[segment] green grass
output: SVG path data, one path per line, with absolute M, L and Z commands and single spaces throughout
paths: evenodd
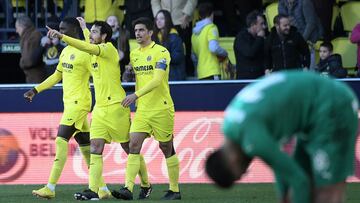
M 273 203 L 277 202 L 274 186 L 271 184 L 239 184 L 229 190 L 221 190 L 212 185 L 206 184 L 181 184 L 182 199 L 181 203 L 228 203 L 232 202 L 251 203 Z M 41 185 L 0 185 L 0 203 L 9 203 L 14 202 L 18 203 L 33 202 L 42 202 L 49 201 L 32 196 L 30 192 L 43 186 Z M 50 201 L 57 202 L 78 202 L 73 199 L 73 193 L 81 191 L 87 187 L 84 185 L 58 185 L 55 199 Z M 360 203 L 360 183 L 353 183 L 348 185 L 347 190 L 347 203 Z M 157 202 L 162 196 L 167 188 L 167 185 L 154 185 L 154 190 L 151 196 L 151 199 L 146 201 L 148 203 Z M 116 198 L 100 202 L 119 202 Z M 110 185 L 109 189 L 118 189 L 119 185 Z M 135 195 L 138 195 L 138 188 L 135 188 Z M 135 203 L 140 201 L 131 201 Z

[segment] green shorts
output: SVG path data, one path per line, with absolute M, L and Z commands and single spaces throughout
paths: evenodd
M 131 125 L 130 132 L 144 132 L 154 136 L 155 140 L 162 142 L 166 142 L 170 141 L 173 137 L 174 125 L 174 111 L 175 110 L 172 108 L 162 110 L 154 111 L 136 111 L 133 121 Z
M 100 107 L 95 106 L 92 113 L 92 118 L 90 130 L 90 139 L 105 139 L 107 144 L 113 142 L 122 143 L 129 142 L 130 115 L 130 109 L 122 107 L 120 103 L 116 103 L 108 106 Z
M 82 132 L 89 132 L 90 128 L 89 123 L 87 118 L 89 111 L 82 109 L 81 109 L 76 106 L 66 106 L 65 105 L 64 110 L 60 123 L 60 125 L 73 126 L 79 131 Z
M 355 148 L 357 133 L 358 120 L 357 111 L 354 107 L 355 98 L 343 98 L 339 105 L 334 105 L 332 109 L 326 110 L 319 108 L 318 125 L 308 133 L 308 139 L 303 139 L 299 138 L 294 154 L 295 158 L 305 170 L 313 179 L 316 188 L 345 181 L 347 177 L 353 174 L 354 170 L 355 152 Z

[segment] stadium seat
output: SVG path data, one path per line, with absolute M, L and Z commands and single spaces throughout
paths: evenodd
M 269 31 L 271 30 L 271 29 L 274 25 L 273 21 L 275 16 L 278 15 L 278 2 L 275 2 L 271 4 L 266 7 L 265 12 L 265 13 L 267 24 Z
M 360 22 L 360 2 L 348 2 L 341 6 L 340 11 L 341 16 L 345 31 L 352 31 L 356 24 Z
M 26 6 L 26 1 L 24 0 L 12 0 L 11 3 L 12 1 L 12 6 L 15 8 L 17 5 L 20 9 L 21 6 L 21 8 L 25 8 Z
M 219 40 L 219 45 L 227 51 L 228 53 L 229 58 L 231 63 L 233 64 L 237 63 L 236 62 L 233 46 L 235 38 L 233 37 L 220 37 Z
M 331 41 L 333 45 L 333 52 L 341 55 L 343 64 L 343 67 L 347 69 L 348 71 L 348 75 L 354 75 L 356 74 L 355 69 L 357 61 L 357 47 L 356 45 L 351 43 L 349 39 L 345 37 L 338 37 L 340 38 L 336 38 Z
M 134 39 L 130 39 L 129 41 L 130 51 L 131 51 L 139 46 L 136 40 Z
M 340 14 L 340 8 L 336 5 L 334 5 L 333 8 L 332 14 L 331 29 L 333 32 L 335 24 L 337 18 Z

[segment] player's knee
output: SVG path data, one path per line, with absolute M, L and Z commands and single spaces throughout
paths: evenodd
M 90 145 L 90 153 L 93 154 L 100 154 L 98 155 L 102 154 L 104 147 L 105 142 L 97 140 L 91 140 Z
M 314 198 L 314 202 L 317 203 L 341 203 L 345 202 L 345 182 L 341 182 L 336 184 L 323 187 L 315 189 Z
M 124 151 L 128 154 L 129 154 L 129 142 L 125 143 L 121 143 L 121 145 Z
M 135 141 L 130 141 L 129 146 L 129 153 L 134 154 L 139 154 L 142 146 L 142 143 Z
M 166 143 L 161 143 L 160 141 L 159 146 L 159 147 L 165 156 L 166 158 L 170 157 L 175 154 L 175 151 L 173 149 L 172 144 Z
M 90 144 L 90 142 L 89 133 L 81 132 L 82 133 L 77 133 L 74 137 L 76 141 L 79 145 L 80 146 L 85 146 Z

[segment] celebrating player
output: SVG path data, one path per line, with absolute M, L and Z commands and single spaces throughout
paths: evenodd
M 89 167 L 90 159 L 89 125 L 87 116 L 91 109 L 92 98 L 89 86 L 89 81 L 90 73 L 88 69 L 90 65 L 90 55 L 71 46 L 67 46 L 62 52 L 60 58 L 57 68 L 54 73 L 43 82 L 34 88 L 26 92 L 24 96 L 30 103 L 36 94 L 52 87 L 62 80 L 63 88 L 63 92 L 64 112 L 60 124 L 56 140 L 56 154 L 47 185 L 39 190 L 33 190 L 32 193 L 37 196 L 50 199 L 55 197 L 55 186 L 59 179 L 67 159 L 68 149 L 68 140 L 74 135 L 75 140 L 79 143 L 80 149 L 87 164 Z M 65 18 L 60 24 L 60 32 L 75 38 L 79 38 L 80 28 L 79 22 L 74 18 Z M 110 193 L 101 177 L 99 194 L 103 198 L 110 196 Z
M 260 158 L 272 168 L 276 177 L 278 189 L 282 202 L 305 203 L 309 202 L 334 203 L 344 202 L 345 181 L 347 177 L 353 173 L 357 124 L 358 103 L 355 95 L 347 86 L 340 82 L 327 78 L 321 77 L 313 73 L 293 71 L 277 73 L 248 86 L 237 95 L 226 109 L 223 127 L 223 131 L 226 139 L 224 146 L 209 156 L 206 163 L 206 170 L 209 176 L 219 185 L 223 187 L 229 187 L 243 175 L 254 157 Z M 298 140 L 292 158 L 279 149 L 279 145 L 294 137 Z
M 137 108 L 135 116 L 130 128 L 130 153 L 128 157 L 125 187 L 117 191 L 112 192 L 113 196 L 122 199 L 128 200 L 133 199 L 133 190 L 136 174 L 140 166 L 140 158 L 139 154 L 144 140 L 151 135 L 159 142 L 159 146 L 165 156 L 167 166 L 170 185 L 169 189 L 162 199 L 169 200 L 181 199 L 178 183 L 179 175 L 179 161 L 173 145 L 174 111 L 174 105 L 170 94 L 168 81 L 169 73 L 170 54 L 167 49 L 157 44 L 150 39 L 153 33 L 153 24 L 150 19 L 144 18 L 139 18 L 133 22 L 136 39 L 140 46 L 138 49 L 133 50 L 130 54 L 130 62 L 136 77 L 136 92 L 127 96 L 122 102 L 123 107 L 127 107 L 137 100 Z
M 93 79 L 95 90 L 95 95 L 96 103 L 92 113 L 92 121 L 90 131 L 91 154 L 89 178 L 89 189 L 75 194 L 74 197 L 79 200 L 94 200 L 99 199 L 98 191 L 99 185 L 99 179 L 102 175 L 103 163 L 102 153 L 106 143 L 116 142 L 120 143 L 125 152 L 129 153 L 129 141 L 130 113 L 130 108 L 119 105 L 125 97 L 125 92 L 121 85 L 120 77 L 119 56 L 116 49 L 111 43 L 112 29 L 106 22 L 100 21 L 95 22 L 91 29 L 90 34 L 86 27 L 85 21 L 81 17 L 78 18 L 85 37 L 90 36 L 90 43 L 75 39 L 69 36 L 62 34 L 55 30 L 49 28 L 48 37 L 56 37 L 84 52 L 91 54 L 91 72 Z M 141 176 L 142 187 L 150 187 L 148 180 L 145 162 L 142 156 L 140 156 L 140 163 L 141 167 L 135 172 Z

